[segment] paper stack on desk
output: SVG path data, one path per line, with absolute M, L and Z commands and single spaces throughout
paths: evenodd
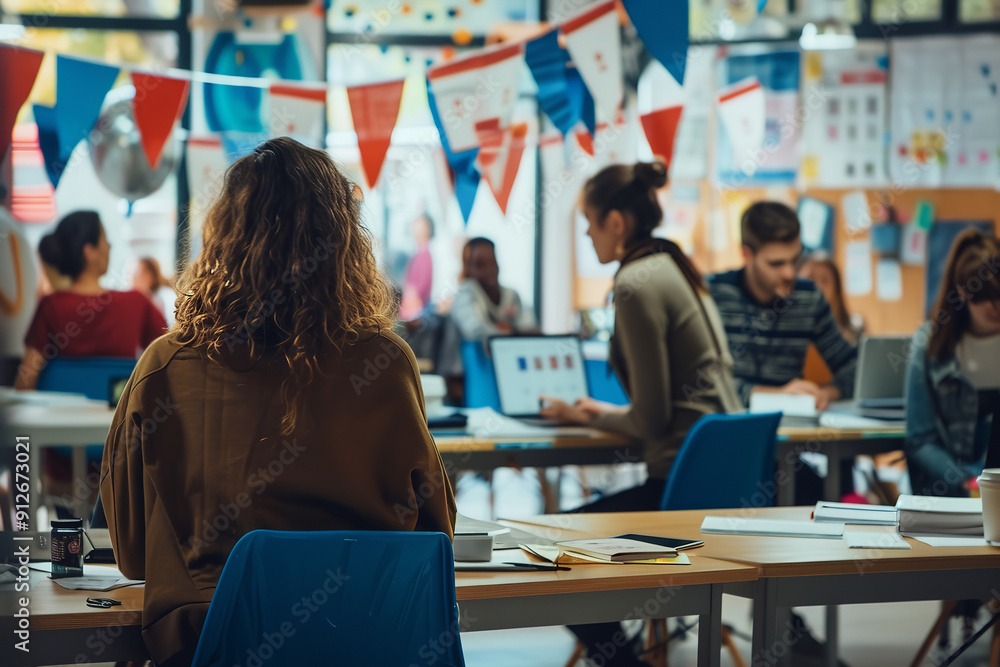
M 925 496 L 900 495 L 895 507 L 899 512 L 899 531 L 905 535 L 961 535 L 982 536 L 983 532 L 982 498 L 957 498 Z
M 813 512 L 813 519 L 818 522 L 870 525 L 896 526 L 898 523 L 897 508 L 892 506 L 860 504 L 856 503 L 843 503 L 824 501 L 818 501 Z

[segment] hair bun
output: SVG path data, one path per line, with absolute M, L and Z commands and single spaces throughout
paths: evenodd
M 650 189 L 658 189 L 664 187 L 668 181 L 668 175 L 666 166 L 660 161 L 649 163 L 636 163 L 634 166 L 635 177 L 643 184 Z

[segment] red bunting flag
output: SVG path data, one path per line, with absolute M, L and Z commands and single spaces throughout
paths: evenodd
M 391 140 L 391 136 L 398 116 L 403 88 L 404 80 L 357 86 L 347 88 L 350 106 L 362 162 L 369 188 L 373 187 L 377 181 Z
M 172 134 L 174 125 L 179 119 L 186 105 L 190 85 L 190 81 L 159 76 L 134 71 L 131 75 L 136 92 L 133 101 L 133 112 L 136 125 L 139 131 L 144 152 L 151 167 L 157 169 L 164 146 Z
M 676 133 L 684 106 L 674 106 L 657 110 L 640 116 L 641 123 L 653 154 L 661 159 L 666 167 L 669 168 L 673 152 Z
M 490 180 L 490 185 L 496 199 L 503 213 L 506 214 L 507 206 L 525 147 L 528 128 L 527 123 L 521 123 L 512 126 L 508 134 L 508 142 L 506 150 L 502 180 L 497 188 Z
M 12 132 L 19 111 L 27 99 L 33 86 L 44 56 L 43 52 L 8 45 L 0 44 L 0 72 L 4 72 L 0 79 L 0 164 L 4 161 L 11 144 Z

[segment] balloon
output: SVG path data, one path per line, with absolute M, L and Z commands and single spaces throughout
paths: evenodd
M 177 140 L 172 138 L 165 145 L 158 169 L 154 170 L 149 164 L 142 147 L 139 131 L 134 121 L 132 107 L 134 88 L 129 86 L 111 91 L 96 125 L 90 136 L 89 147 L 94 168 L 101 183 L 113 193 L 131 202 L 149 195 L 159 189 L 173 170 L 178 152 Z

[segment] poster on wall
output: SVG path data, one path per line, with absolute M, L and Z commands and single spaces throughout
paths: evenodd
M 889 164 L 892 183 L 907 187 L 996 187 L 1000 183 L 1000 38 L 995 35 L 980 35 L 969 37 L 940 37 L 920 39 L 892 40 L 892 100 Z
M 765 94 L 765 129 L 763 147 L 752 155 L 746 155 L 738 162 L 734 153 L 734 143 L 720 120 L 716 145 L 717 178 L 720 183 L 734 187 L 794 184 L 799 162 L 797 151 L 799 136 L 799 124 L 797 120 L 800 68 L 800 55 L 798 51 L 778 51 L 754 55 L 735 55 L 718 61 L 716 75 L 717 88 L 723 89 L 755 76 Z
M 802 100 L 803 131 L 802 136 L 803 151 L 802 176 L 806 184 L 820 187 L 841 188 L 883 185 L 886 181 L 885 150 L 888 66 L 885 47 L 880 44 L 849 50 L 806 53 Z

